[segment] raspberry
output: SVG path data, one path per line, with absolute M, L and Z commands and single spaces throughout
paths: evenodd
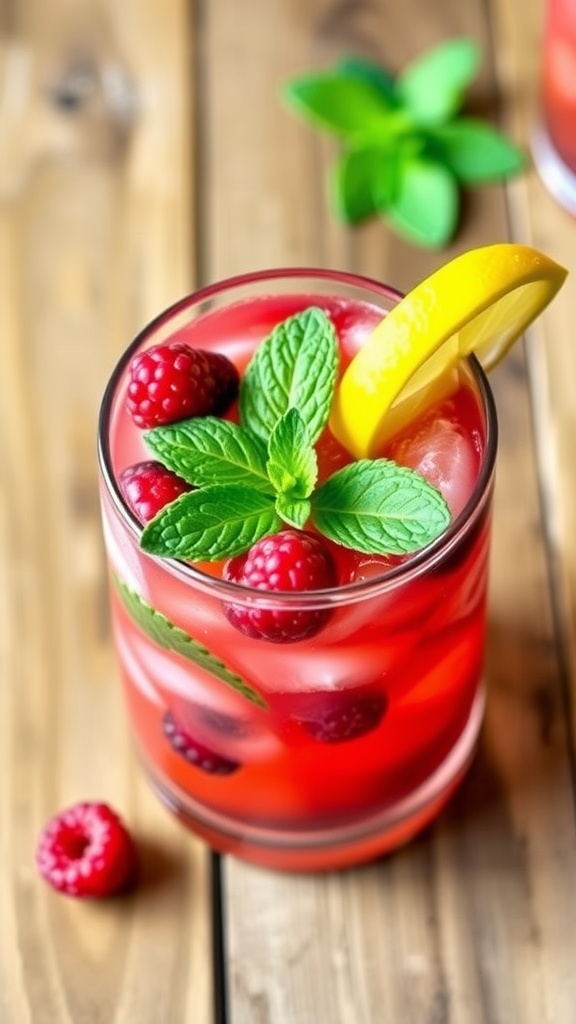
M 167 711 L 164 715 L 162 723 L 164 733 L 174 751 L 190 763 L 205 772 L 217 775 L 229 775 L 241 766 L 236 762 L 225 758 L 212 750 L 203 743 L 194 738 L 188 730 L 175 718 L 171 712 Z
M 312 703 L 295 718 L 315 740 L 325 743 L 339 743 L 355 739 L 375 729 L 383 718 L 387 708 L 387 698 L 382 694 L 366 694 L 358 696 L 339 693 L 323 695 L 320 699 L 315 697 Z
M 145 523 L 152 519 L 163 507 L 184 493 L 192 489 L 190 485 L 176 474 L 164 467 L 161 463 L 152 460 L 137 463 L 125 468 L 119 476 L 120 487 L 127 503 L 141 522 Z
M 267 591 L 286 592 L 298 592 L 329 588 L 336 583 L 336 569 L 332 557 L 320 538 L 310 533 L 289 529 L 262 539 L 252 546 L 246 554 L 230 560 L 224 567 L 224 577 L 242 585 Z M 224 606 L 226 615 L 232 625 L 247 636 L 277 643 L 288 643 L 306 639 L 317 633 L 326 623 L 330 614 L 328 609 L 278 609 L 228 604 Z
M 140 353 L 132 360 L 126 402 L 127 408 L 135 424 L 142 428 L 149 428 L 191 417 L 222 413 L 237 394 L 239 385 L 239 377 L 235 366 L 222 354 L 192 348 L 184 343 L 174 341 L 154 346 Z
M 224 736 L 229 736 L 233 738 L 244 738 L 250 735 L 250 723 L 245 719 L 241 718 L 216 710 L 206 707 L 202 707 L 198 712 L 199 718 L 203 725 L 211 730 Z
M 72 896 L 97 898 L 111 895 L 125 889 L 134 881 L 137 864 L 136 848 L 122 821 L 105 803 L 82 802 L 68 808 L 52 818 L 41 834 L 36 853 L 36 861 L 40 874 L 54 889 Z

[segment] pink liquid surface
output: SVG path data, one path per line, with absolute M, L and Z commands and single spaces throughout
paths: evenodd
M 371 591 L 356 585 L 330 609 L 325 627 L 310 639 L 290 644 L 276 644 L 244 636 L 225 618 L 222 595 L 210 592 L 209 580 L 200 586 L 140 551 L 136 539 L 104 488 L 102 503 L 111 573 L 144 602 L 212 652 L 258 694 L 261 706 L 186 658 L 155 643 L 129 614 L 116 586 L 112 587 L 113 621 L 130 717 L 140 753 L 156 788 L 172 809 L 215 847 L 285 870 L 336 867 L 375 856 L 410 836 L 436 813 L 462 776 L 475 736 L 459 761 L 456 754 L 481 706 L 490 496 L 488 487 L 478 508 L 447 553 L 392 585 L 378 584 L 399 560 L 360 554 L 332 545 L 341 585 L 374 583 Z M 389 443 L 382 454 L 419 470 L 442 490 L 456 517 L 472 495 L 485 457 L 486 431 L 484 412 L 472 374 L 464 367 L 454 392 Z M 372 305 L 306 294 L 255 299 L 206 315 L 177 333 L 190 344 L 225 352 L 242 371 L 257 344 L 279 320 L 315 302 L 327 309 L 338 331 L 343 367 L 383 313 Z M 122 405 L 121 392 L 111 418 L 111 458 L 116 474 L 130 463 L 150 457 Z M 195 739 L 235 766 L 228 774 L 216 775 L 188 762 L 164 734 L 167 714 Z M 318 739 L 318 723 L 348 715 L 367 715 L 371 726 L 355 737 L 337 741 Z M 326 475 L 350 458 L 327 431 L 320 443 L 321 474 Z M 203 567 L 218 576 L 221 565 Z

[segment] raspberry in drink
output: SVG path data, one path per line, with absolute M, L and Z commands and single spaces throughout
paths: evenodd
M 141 759 L 159 796 L 183 821 L 217 849 L 283 869 L 324 869 L 358 862 L 378 855 L 405 841 L 434 817 L 462 779 L 475 748 L 484 704 L 482 677 L 491 495 L 496 446 L 496 415 L 484 374 L 475 360 L 463 361 L 434 399 L 414 404 L 414 417 L 381 443 L 373 458 L 358 461 L 330 431 L 329 394 L 369 334 L 399 297 L 393 291 L 350 274 L 292 271 L 253 275 L 210 288 L 170 308 L 139 336 L 116 368 L 104 399 L 100 429 L 103 523 L 110 567 L 114 633 L 131 723 Z M 299 364 L 300 345 L 309 347 L 308 363 Z M 290 389 L 284 374 L 291 363 Z

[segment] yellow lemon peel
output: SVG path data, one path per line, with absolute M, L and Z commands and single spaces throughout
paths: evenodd
M 555 296 L 567 276 L 567 270 L 533 247 L 512 243 L 499 243 L 466 251 L 443 265 L 411 290 L 381 321 L 348 366 L 336 391 L 330 423 L 333 434 L 356 458 L 370 457 L 381 443 L 417 415 L 421 408 L 450 389 L 450 375 L 461 358 L 474 353 L 486 371 L 490 370 Z

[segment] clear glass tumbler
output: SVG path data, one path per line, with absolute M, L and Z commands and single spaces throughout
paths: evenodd
M 576 0 L 546 0 L 541 75 L 541 106 L 540 119 L 533 138 L 533 154 L 537 169 L 545 185 L 556 200 L 572 214 L 576 214 Z
M 196 292 L 160 315 L 133 342 L 114 370 L 102 401 L 99 441 L 103 525 L 110 569 L 113 628 L 131 727 L 143 766 L 160 798 L 183 822 L 215 848 L 281 870 L 326 870 L 369 860 L 408 840 L 439 812 L 462 779 L 476 747 L 484 706 L 483 668 L 491 499 L 497 441 L 496 411 L 488 382 L 475 359 L 463 363 L 441 408 L 426 414 L 417 409 L 399 444 L 383 453 L 393 456 L 414 444 L 438 449 L 457 509 L 449 529 L 425 550 L 391 563 L 335 549 L 340 584 L 324 590 L 273 594 L 224 579 L 221 565 L 198 566 L 145 554 L 138 545 L 142 526 L 123 498 L 118 476 L 125 467 L 151 457 L 125 407 L 128 365 L 137 351 L 173 339 L 227 354 L 242 372 L 257 345 L 279 321 L 311 305 L 321 306 L 335 322 L 344 365 L 378 321 L 400 298 L 393 289 L 351 274 L 320 270 L 274 270 L 231 279 Z M 254 638 L 237 629 L 229 608 L 269 609 L 281 615 L 312 617 L 317 624 L 313 634 L 289 643 Z M 331 462 L 334 442 L 327 429 L 319 444 L 322 460 Z

